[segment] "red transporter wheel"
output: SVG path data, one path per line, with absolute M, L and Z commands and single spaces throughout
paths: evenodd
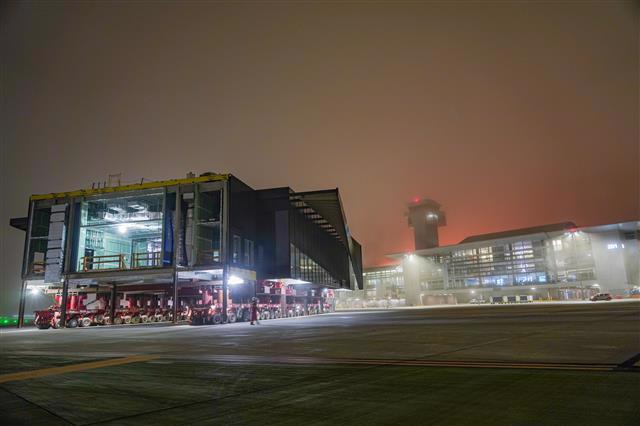
M 51 310 L 44 311 L 35 311 L 35 318 L 34 323 L 38 329 L 49 329 L 53 324 L 52 322 L 54 318 L 54 312 Z

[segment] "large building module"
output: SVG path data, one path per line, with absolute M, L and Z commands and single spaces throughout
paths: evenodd
M 11 225 L 26 231 L 22 276 L 23 282 L 18 321 L 23 323 L 27 289 L 42 290 L 54 296 L 51 325 L 60 326 L 81 324 L 167 320 L 176 321 L 200 315 L 203 321 L 225 322 L 242 318 L 250 301 L 255 297 L 269 316 L 281 316 L 330 310 L 334 290 L 362 288 L 362 257 L 360 245 L 350 234 L 338 189 L 296 193 L 289 187 L 255 190 L 232 175 L 207 173 L 197 177 L 117 186 L 31 196 L 28 217 L 12 219 Z

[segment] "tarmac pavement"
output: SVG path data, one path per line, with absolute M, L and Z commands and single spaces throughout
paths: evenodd
M 640 304 L 637 300 L 594 303 L 460 306 L 417 309 L 392 309 L 345 311 L 309 317 L 263 321 L 258 327 L 243 323 L 214 326 L 148 325 L 47 330 L 0 330 L 0 415 L 10 424 L 168 424 L 215 423 L 236 424 L 363 423 L 384 424 L 419 420 L 428 424 L 640 424 L 640 409 L 636 401 L 640 388 Z

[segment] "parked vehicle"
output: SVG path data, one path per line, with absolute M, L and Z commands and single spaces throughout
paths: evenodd
M 612 300 L 612 298 L 611 294 L 607 293 L 597 293 L 590 298 L 591 301 L 608 301 Z

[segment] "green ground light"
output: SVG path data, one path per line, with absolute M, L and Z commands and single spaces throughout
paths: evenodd
M 18 323 L 18 319 L 14 317 L 2 316 L 0 316 L 0 327 L 12 326 L 16 326 Z M 31 320 L 25 318 L 24 323 L 25 325 L 31 323 Z

